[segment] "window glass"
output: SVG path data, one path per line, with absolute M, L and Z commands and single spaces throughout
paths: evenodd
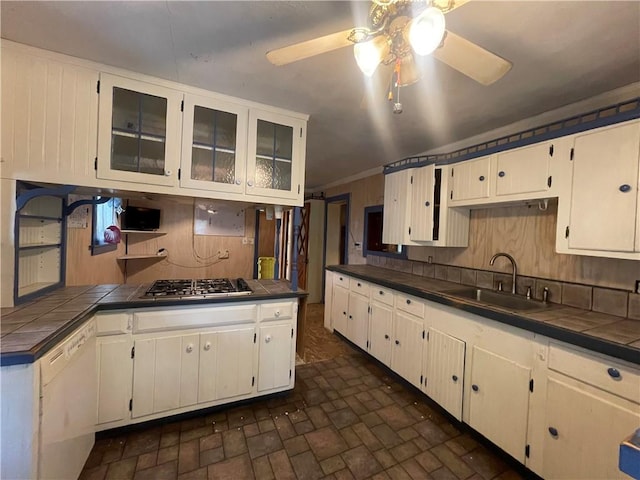
M 122 206 L 122 200 L 114 196 L 103 203 L 95 203 L 92 210 L 92 243 L 91 247 L 92 255 L 96 255 L 115 250 L 121 239 L 118 215 L 123 211 Z M 95 199 L 99 201 L 102 197 L 97 196 Z

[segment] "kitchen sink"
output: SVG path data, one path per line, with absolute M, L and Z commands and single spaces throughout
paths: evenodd
M 469 287 L 447 292 L 449 295 L 472 300 L 490 305 L 496 306 L 511 310 L 522 311 L 530 311 L 548 308 L 549 304 L 537 300 L 529 299 L 511 294 L 502 292 L 498 292 L 472 287 Z

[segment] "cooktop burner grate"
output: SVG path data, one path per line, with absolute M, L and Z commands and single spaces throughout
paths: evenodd
M 154 282 L 144 295 L 144 297 L 159 298 L 172 298 L 221 296 L 249 294 L 253 292 L 252 291 L 245 280 L 240 278 L 233 280 L 225 278 L 219 279 L 184 279 L 158 280 Z

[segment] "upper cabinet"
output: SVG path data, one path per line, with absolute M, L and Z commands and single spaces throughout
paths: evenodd
M 449 199 L 447 195 L 449 188 L 450 175 L 448 166 L 427 165 L 423 167 L 398 171 L 385 176 L 384 208 L 383 213 L 383 242 L 391 244 L 439 246 L 459 247 L 468 245 L 469 211 L 448 208 Z
M 186 94 L 184 102 L 183 134 L 180 185 L 192 188 L 224 192 L 243 193 L 246 181 L 246 145 L 248 118 L 248 108 L 246 107 L 210 98 Z
M 246 194 L 267 197 L 274 197 L 294 199 L 299 198 L 303 195 L 306 134 L 306 122 L 298 119 L 267 111 L 252 109 L 250 113 L 247 162 Z
M 496 197 L 511 195 L 546 192 L 551 188 L 552 178 L 549 172 L 551 159 L 554 155 L 555 147 L 553 142 L 541 142 L 541 143 L 526 147 L 503 152 L 496 155 L 496 175 L 495 179 Z
M 121 181 L 173 186 L 177 184 L 177 179 L 181 134 L 181 116 L 180 109 L 183 95 L 178 91 L 126 78 L 102 73 L 100 81 L 100 95 L 97 173 L 99 178 Z
M 491 162 L 495 157 L 489 156 L 463 162 L 453 165 L 451 169 L 452 185 L 450 196 L 451 203 L 456 204 L 465 205 L 470 200 L 486 199 L 490 196 L 491 176 Z
M 559 202 L 557 244 L 558 252 L 635 259 L 640 259 L 640 218 L 638 213 L 640 178 L 639 163 L 640 141 L 640 121 L 637 120 L 582 133 L 574 136 L 572 156 L 566 162 L 572 170 L 571 183 L 566 185 Z

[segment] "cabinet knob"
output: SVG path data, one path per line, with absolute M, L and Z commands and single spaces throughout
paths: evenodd
M 389 338 L 390 338 L 388 334 L 385 334 L 384 337 L 387 341 Z
M 452 375 L 452 380 L 455 382 L 457 382 L 458 379 L 457 375 Z
M 485 177 L 481 175 L 479 178 L 479 181 L 484 181 L 485 179 Z
M 205 351 L 209 351 L 211 348 L 211 344 L 210 342 L 206 342 L 203 348 Z
M 344 311 L 343 310 L 343 315 L 347 316 L 346 315 L 346 312 Z
M 191 353 L 193 350 L 193 344 L 188 344 L 186 348 L 186 352 L 189 353 Z
M 395 344 L 397 345 L 401 345 L 400 344 L 399 340 L 395 340 Z
M 430 202 L 428 201 L 426 201 L 425 204 L 426 207 L 429 207 L 430 206 Z
M 274 315 L 276 318 L 280 316 L 281 315 L 280 311 L 276 311 L 274 314 Z
M 170 176 L 172 175 L 172 171 L 167 169 L 167 170 L 164 171 L 164 175 L 166 176 Z
M 350 316 L 347 318 L 352 319 L 353 318 L 352 315 L 348 315 Z
M 249 180 L 248 179 L 247 184 L 250 188 L 251 187 L 253 186 L 253 181 Z
M 265 338 L 265 343 L 269 343 L 270 342 L 272 337 L 270 336 L 272 335 L 266 335 Z
M 411 304 L 411 300 L 409 299 L 406 300 L 407 305 Z
M 621 375 L 618 369 L 611 367 L 612 368 L 608 368 L 607 371 L 610 377 L 617 380 L 621 379 Z
M 359 287 L 363 286 L 361 284 L 361 283 L 358 282 L 357 285 Z
M 339 280 L 342 281 L 343 281 L 343 277 L 339 277 Z
M 381 289 L 379 292 L 379 295 L 384 295 L 384 293 Z
M 552 437 L 557 438 L 558 436 L 558 431 L 557 429 L 553 427 L 549 427 L 548 430 Z
M 242 181 L 241 179 L 236 179 L 235 182 L 236 185 L 241 185 Z
M 503 177 L 507 174 L 503 171 L 500 171 L 498 174 L 499 177 Z
M 479 389 L 478 385 L 474 384 L 472 386 L 472 390 L 475 392 L 479 391 Z
M 619 190 L 624 193 L 629 192 L 631 190 L 631 186 L 627 184 L 624 184 L 619 187 Z

